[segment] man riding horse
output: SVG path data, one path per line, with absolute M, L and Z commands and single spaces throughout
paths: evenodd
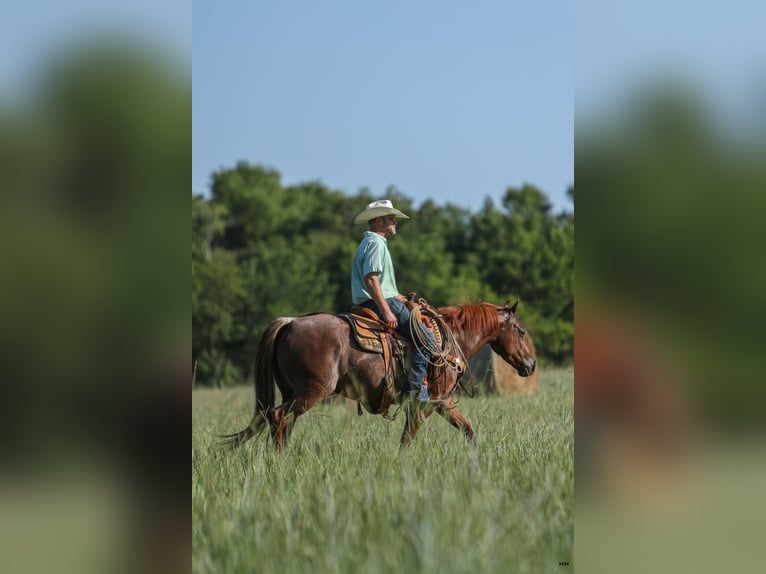
M 391 331 L 395 330 L 413 342 L 414 347 L 412 352 L 411 367 L 404 386 L 401 390 L 402 398 L 415 398 L 419 395 L 420 400 L 429 400 L 424 379 L 431 356 L 429 348 L 434 348 L 435 342 L 433 335 L 418 322 L 416 328 L 420 331 L 416 334 L 411 331 L 410 312 L 405 303 L 407 299 L 398 292 L 393 264 L 387 243 L 387 238 L 397 233 L 397 218 L 409 219 L 409 217 L 393 206 L 390 200 L 385 199 L 371 202 L 354 220 L 355 224 L 369 224 L 369 230 L 365 231 L 352 263 L 351 284 L 353 303 L 373 310 Z

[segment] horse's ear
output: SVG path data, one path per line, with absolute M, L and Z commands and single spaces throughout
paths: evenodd
M 511 306 L 510 311 L 515 314 L 516 314 L 517 307 L 519 302 L 519 299 L 517 299 L 515 303 Z M 507 302 L 506 305 L 507 307 Z

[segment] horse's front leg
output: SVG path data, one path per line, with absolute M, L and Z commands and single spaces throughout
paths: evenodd
M 463 416 L 452 397 L 448 397 L 440 402 L 436 409 L 438 413 L 442 416 L 453 426 L 463 432 L 466 438 L 471 445 L 476 445 L 475 433 L 470 421 Z
M 400 448 L 404 448 L 409 447 L 421 425 L 433 411 L 432 409 L 425 410 L 418 405 L 416 400 L 410 399 L 406 399 L 403 405 L 405 416 L 405 424 L 402 436 L 400 442 Z

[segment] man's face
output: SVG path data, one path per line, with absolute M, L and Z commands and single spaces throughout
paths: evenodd
M 381 220 L 381 227 L 384 232 L 388 235 L 395 235 L 397 227 L 397 220 L 395 216 L 385 216 L 380 218 Z

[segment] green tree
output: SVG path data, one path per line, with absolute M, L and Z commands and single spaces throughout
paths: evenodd
M 226 208 L 230 216 L 226 226 L 225 247 L 233 250 L 245 248 L 258 241 L 280 234 L 286 214 L 282 207 L 283 200 L 280 174 L 275 170 L 239 161 L 234 169 L 220 170 L 214 173 L 211 191 L 213 202 Z
M 192 201 L 192 260 L 209 260 L 212 256 L 213 248 L 220 245 L 225 231 L 228 214 L 226 207 L 220 204 L 206 201 L 202 196 L 193 196 Z
M 503 199 L 504 212 L 497 209 L 489 198 L 483 208 L 471 221 L 474 255 L 479 258 L 483 279 L 492 291 L 503 299 L 512 295 L 520 297 L 529 315 L 526 321 L 535 338 L 540 353 L 556 362 L 562 362 L 572 355 L 573 346 L 572 329 L 574 314 L 573 272 L 574 268 L 574 219 L 572 214 L 564 213 L 555 216 L 551 210 L 552 206 L 543 193 L 534 186 L 526 185 L 519 189 L 509 187 Z
M 192 262 L 192 355 L 197 367 L 197 379 L 200 384 L 211 385 L 223 385 L 241 381 L 243 368 L 240 355 L 241 343 L 245 337 L 245 304 L 247 297 L 246 283 L 241 273 L 234 254 L 223 250 L 214 250 L 208 258 Z

